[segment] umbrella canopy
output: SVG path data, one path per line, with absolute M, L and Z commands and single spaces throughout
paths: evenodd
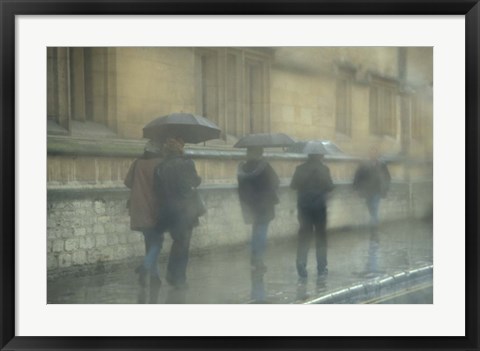
M 147 124 L 143 129 L 143 137 L 145 138 L 162 141 L 169 137 L 180 137 L 187 143 L 198 143 L 213 139 L 219 139 L 221 131 L 219 127 L 213 122 L 204 117 L 187 113 L 173 113 L 168 115 L 156 118 Z
M 285 147 L 294 144 L 295 142 L 292 138 L 285 134 L 281 133 L 259 133 L 255 134 L 250 134 L 243 137 L 233 146 L 237 148 L 258 147 Z
M 338 155 L 344 155 L 345 153 L 336 145 L 330 141 L 326 140 L 312 140 L 308 141 L 303 141 L 297 142 L 293 145 L 288 148 L 286 152 L 297 153 L 309 154 Z

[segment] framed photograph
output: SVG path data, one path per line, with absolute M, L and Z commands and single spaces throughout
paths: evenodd
M 71 349 L 165 350 L 170 349 L 423 349 L 478 350 L 478 95 L 479 6 L 477 1 L 381 2 L 223 2 L 41 1 L 26 2 L 1 1 L 1 143 L 2 225 L 0 346 L 2 350 Z

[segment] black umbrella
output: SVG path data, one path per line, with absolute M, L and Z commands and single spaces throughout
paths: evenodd
M 169 137 L 181 137 L 185 143 L 198 143 L 213 139 L 219 139 L 221 130 L 216 124 L 204 117 L 187 113 L 173 113 L 168 115 L 156 118 L 145 126 L 143 129 L 143 137 L 145 138 L 157 140 L 164 140 Z
M 285 134 L 281 133 L 259 133 L 255 134 L 250 134 L 243 137 L 233 146 L 237 148 L 258 147 L 285 147 L 294 144 L 295 142 L 292 138 Z

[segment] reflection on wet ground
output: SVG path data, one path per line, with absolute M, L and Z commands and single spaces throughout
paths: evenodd
M 296 243 L 296 234 L 292 232 L 292 240 L 270 241 L 267 252 L 266 263 L 268 268 L 267 273 L 251 271 L 247 247 L 227 250 L 191 257 L 188 270 L 188 289 L 180 290 L 173 289 L 163 280 L 158 303 L 180 304 L 184 303 L 199 304 L 274 303 L 298 303 L 304 300 L 322 295 L 330 291 L 376 277 L 430 264 L 432 264 L 432 224 L 420 221 L 409 221 L 381 226 L 377 237 L 365 229 L 337 231 L 328 234 L 328 276 L 317 277 L 314 247 L 310 249 L 308 269 L 310 274 L 306 279 L 298 279 L 295 267 Z M 48 303 L 73 304 L 81 303 L 90 304 L 132 304 L 137 302 L 139 288 L 136 275 L 133 270 L 124 268 L 110 273 L 96 274 L 80 277 L 64 277 L 48 282 Z M 161 272 L 164 273 L 165 262 L 161 261 Z M 269 233 L 269 238 L 274 239 L 274 233 Z M 405 301 L 399 299 L 391 301 Z

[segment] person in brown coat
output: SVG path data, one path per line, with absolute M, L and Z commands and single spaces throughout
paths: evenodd
M 158 295 L 161 283 L 157 260 L 163 244 L 163 233 L 157 229 L 157 215 L 159 206 L 158 199 L 154 192 L 154 173 L 155 167 L 163 160 L 162 151 L 162 146 L 155 142 L 149 141 L 145 147 L 144 154 L 133 162 L 126 176 L 124 183 L 131 191 L 128 206 L 130 218 L 130 226 L 132 230 L 142 232 L 144 236 L 146 253 L 142 264 L 135 270 L 139 274 L 140 292 L 137 302 L 142 303 L 146 303 L 147 278 L 150 277 L 150 303 L 156 303 L 158 299 Z

